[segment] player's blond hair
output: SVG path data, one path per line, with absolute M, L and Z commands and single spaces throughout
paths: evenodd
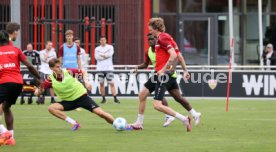
M 148 26 L 150 26 L 155 30 L 157 30 L 161 32 L 165 32 L 165 27 L 164 20 L 163 19 L 159 17 L 154 17 L 156 18 L 151 18 L 148 23 Z

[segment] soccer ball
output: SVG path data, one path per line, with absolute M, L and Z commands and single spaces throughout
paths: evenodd
M 121 131 L 125 130 L 127 125 L 127 122 L 125 118 L 119 117 L 115 119 L 113 123 L 113 126 L 116 130 Z

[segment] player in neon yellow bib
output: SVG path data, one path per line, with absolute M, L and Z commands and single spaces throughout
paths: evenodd
M 112 124 L 114 120 L 113 116 L 103 110 L 88 96 L 86 88 L 91 91 L 91 85 L 88 80 L 87 76 L 87 72 L 85 70 L 71 69 L 61 69 L 61 63 L 59 59 L 55 58 L 49 61 L 49 65 L 53 73 L 44 82 L 44 88 L 40 88 L 35 91 L 35 95 L 39 95 L 43 93 L 45 88 L 52 87 L 54 90 L 58 98 L 63 101 L 52 104 L 48 107 L 48 111 L 53 115 L 73 125 L 72 130 L 74 131 L 80 128 L 80 124 L 76 121 L 65 114 L 63 111 L 69 111 L 81 107 L 87 110 L 96 114 L 100 117 L 104 119 L 109 123 Z M 80 76 L 83 78 L 85 87 L 74 77 L 77 77 Z
M 155 83 L 152 82 L 152 78 L 148 78 L 150 79 L 144 84 L 144 87 L 139 94 L 139 104 L 137 121 L 130 125 L 135 129 L 143 129 L 144 109 L 145 111 L 146 106 L 146 102 L 147 96 L 149 96 L 151 92 L 153 92 L 155 88 Z M 151 34 L 148 34 L 148 41 L 150 46 L 147 52 L 145 52 L 145 62 L 140 65 L 137 66 L 134 72 L 137 72 L 138 69 L 143 69 L 147 68 L 150 62 L 152 63 L 153 67 L 155 67 L 156 59 L 155 50 L 154 52 L 156 42 L 156 38 Z M 173 96 L 175 100 L 181 104 L 186 110 L 190 112 L 190 113 L 193 117 L 196 123 L 197 126 L 200 120 L 201 113 L 199 113 L 194 110 L 186 99 L 182 97 L 177 87 L 175 89 L 169 90 L 169 93 Z M 185 80 L 190 78 L 190 76 L 186 68 L 185 60 L 184 59 L 180 52 L 178 55 L 178 60 L 180 61 L 183 71 Z M 169 126 L 170 124 L 175 118 L 171 116 L 167 115 L 166 116 L 166 120 L 164 124 L 162 125 L 165 127 Z M 168 106 L 168 104 L 165 98 L 163 98 L 162 103 L 163 105 Z M 172 78 L 176 79 L 177 75 L 175 71 L 171 76 Z M 155 80 L 157 79 L 157 75 L 154 75 L 153 78 Z

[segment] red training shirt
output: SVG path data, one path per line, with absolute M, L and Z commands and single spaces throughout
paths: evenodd
M 20 49 L 11 45 L 6 45 L 4 46 L 0 46 L 0 84 L 6 83 L 10 83 L 8 82 L 14 83 L 23 84 L 23 81 L 22 76 L 20 70 L 20 61 L 23 61 L 27 59 L 26 57 Z
M 162 32 L 158 37 L 158 38 L 157 42 L 155 46 L 156 58 L 156 64 L 155 71 L 158 71 L 162 69 L 166 64 L 170 57 L 170 54 L 168 52 L 169 49 L 174 48 L 177 54 L 179 53 L 179 49 L 176 43 L 170 35 L 166 33 Z

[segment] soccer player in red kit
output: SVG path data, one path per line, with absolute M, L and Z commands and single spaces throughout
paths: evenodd
M 11 41 L 15 41 L 17 37 L 18 33 L 20 29 L 20 25 L 18 23 L 14 22 L 9 22 L 6 26 L 6 30 L 9 36 L 9 41 L 10 39 L 9 44 L 12 45 L 13 45 L 13 42 Z M 1 117 L 3 112 L 2 108 L 2 104 L 0 104 L 0 119 L 1 121 Z
M 159 111 L 172 116 L 182 121 L 185 126 L 186 127 L 188 132 L 192 130 L 191 122 L 190 118 L 179 113 L 173 110 L 172 108 L 162 105 L 162 100 L 163 100 L 166 89 L 170 92 L 170 90 L 179 89 L 176 79 L 173 78 L 172 75 L 175 71 L 175 67 L 178 62 L 177 55 L 179 51 L 177 44 L 169 34 L 165 33 L 165 27 L 164 22 L 162 18 L 151 18 L 148 24 L 150 33 L 157 37 L 157 41 L 155 46 L 156 58 L 156 63 L 155 70 L 157 74 L 158 77 L 157 82 L 155 86 L 155 91 L 154 100 L 153 104 L 155 109 Z
M 13 115 L 11 110 L 11 106 L 16 103 L 17 98 L 20 94 L 22 90 L 23 82 L 22 76 L 20 70 L 20 61 L 27 66 L 28 69 L 39 81 L 37 81 L 40 85 L 40 77 L 38 72 L 27 59 L 20 49 L 13 46 L 9 44 L 9 34 L 5 31 L 0 31 L 0 104 L 3 103 L 3 109 L 7 128 L 0 122 L 0 145 L 15 145 L 15 142 L 13 134 Z
M 146 107 L 146 100 L 147 96 L 155 90 L 155 87 L 156 81 L 152 81 L 157 79 L 157 75 L 154 75 L 154 78 L 150 77 L 146 83 L 145 83 L 143 88 L 139 93 L 139 104 L 137 121 L 131 125 L 133 129 L 138 130 L 143 129 L 144 112 Z M 181 94 L 178 88 L 173 89 L 169 90 L 170 95 L 174 98 L 174 100 L 181 104 L 191 115 L 195 121 L 195 125 L 197 126 L 199 124 L 200 120 L 201 113 L 196 111 L 190 104 Z M 137 66 L 134 72 L 137 72 L 138 69 L 142 69 L 148 67 L 150 61 L 153 65 L 153 67 L 155 67 L 156 59 L 155 50 L 155 46 L 157 39 L 156 37 L 151 34 L 148 34 L 148 39 L 150 46 L 150 48 L 145 53 L 145 60 L 143 64 Z M 189 73 L 186 67 L 186 64 L 183 56 L 182 56 L 180 52 L 177 57 L 178 57 L 178 59 L 181 64 L 183 71 L 184 79 L 188 80 L 190 77 Z M 171 116 L 167 115 L 166 116 L 165 123 L 162 125 L 165 127 L 169 126 L 172 121 L 176 118 Z M 173 77 L 172 81 L 176 81 L 177 75 L 176 71 L 171 77 Z M 163 98 L 162 103 L 163 105 L 168 106 L 168 104 L 165 98 Z

